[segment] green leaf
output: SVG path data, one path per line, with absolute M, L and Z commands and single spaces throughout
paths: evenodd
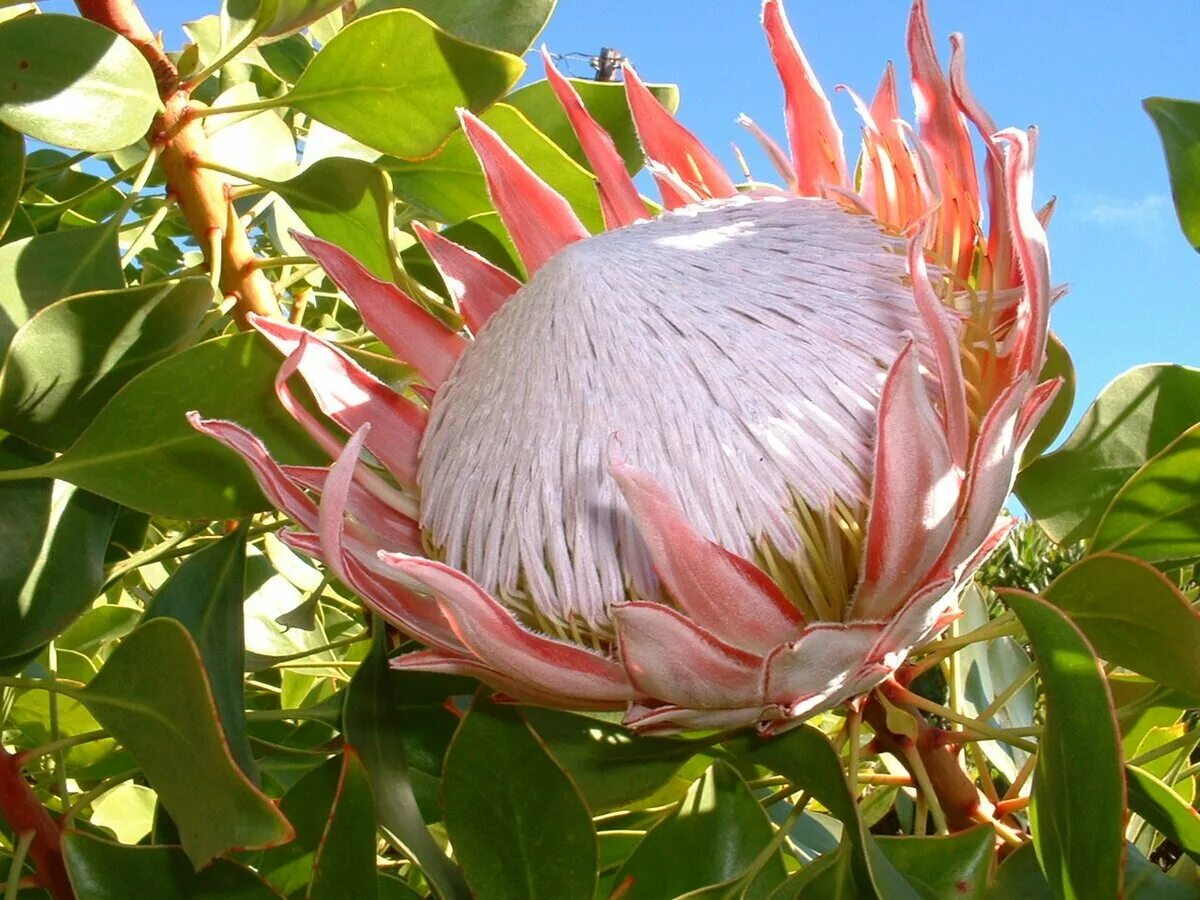
M 342 754 L 326 760 L 301 778 L 282 799 L 280 809 L 296 829 L 296 837 L 286 845 L 265 851 L 254 862 L 256 869 L 283 893 L 289 896 L 301 891 L 310 899 L 354 897 L 370 898 L 376 896 L 375 835 L 375 812 L 369 779 L 362 763 L 351 748 Z
M 25 170 L 25 147 L 24 136 L 0 122 L 0 239 L 4 236 L 15 212 L 23 189 L 23 181 Z
M 524 69 L 519 57 L 470 44 L 445 33 L 425 17 L 409 10 L 394 10 L 354 20 L 318 52 L 285 99 L 295 108 L 376 149 L 407 159 L 424 157 L 436 151 L 457 126 L 456 107 L 482 110 L 510 89 Z
M 1126 844 L 1123 895 L 1124 900 L 1196 900 L 1197 894 L 1195 886 L 1177 880 L 1166 873 L 1156 864 L 1146 859 L 1138 849 L 1131 844 Z M 1019 900 L 1031 900 L 1027 896 Z
M 118 509 L 113 503 L 62 482 L 41 479 L 0 484 L 0 614 L 0 660 L 32 653 L 65 629 L 99 595 L 104 579 L 104 557 Z M 44 460 L 46 456 L 10 437 L 0 442 L 0 469 L 17 468 Z
M 1074 542 L 1092 535 L 1116 493 L 1131 475 L 1189 428 L 1200 421 L 1200 369 L 1169 365 L 1139 366 L 1119 376 L 1104 389 L 1061 448 L 1027 466 L 1017 481 L 1017 495 L 1041 527 L 1057 542 Z
M 805 790 L 844 825 L 843 842 L 834 862 L 824 872 L 821 879 L 845 885 L 846 890 L 856 891 L 843 896 L 880 896 L 889 900 L 916 900 L 917 894 L 882 852 L 862 821 L 856 800 L 851 794 L 837 753 L 827 737 L 815 728 L 803 726 L 771 739 L 745 738 L 733 745 L 750 762 L 764 766 L 787 778 L 798 789 Z
M 556 5 L 556 0 L 457 0 L 453 3 L 447 3 L 442 0 L 372 0 L 361 9 L 360 16 L 400 7 L 413 9 L 426 16 L 441 28 L 467 41 L 521 56 L 529 50 L 547 23 Z
M 1130 808 L 1162 833 L 1196 861 L 1200 863 L 1200 816 L 1188 801 L 1181 797 L 1166 783 L 1143 769 L 1129 765 L 1126 769 Z
M 382 164 L 390 170 L 395 191 L 400 198 L 440 221 L 455 223 L 494 208 L 487 190 L 482 169 L 464 134 L 459 130 L 434 158 L 422 161 L 384 160 Z M 584 225 L 593 232 L 603 231 L 603 220 L 594 177 L 533 126 L 522 113 L 505 103 L 498 103 L 482 115 L 482 119 L 502 137 L 506 144 L 552 187 L 566 198 Z
M 1026 844 L 1011 854 L 998 869 L 996 880 L 988 894 L 989 900 L 1056 900 L 1056 896 L 1039 867 L 1035 847 L 1031 844 Z M 1126 844 L 1124 854 L 1123 900 L 1195 900 L 1195 892 L 1185 884 L 1171 878 L 1156 865 L 1150 862 L 1131 844 Z
M 1200 250 L 1200 102 L 1156 97 L 1143 100 L 1143 106 L 1155 124 L 1162 142 L 1170 177 L 1170 183 L 1177 213 L 1184 234 L 1196 250 Z
M 644 898 L 675 897 L 709 886 L 727 883 L 745 874 L 774 833 L 767 815 L 738 773 L 719 760 L 692 785 L 678 808 L 649 831 L 615 876 L 614 885 L 632 884 L 628 897 Z M 739 896 L 758 898 L 768 896 L 786 877 L 781 854 L 775 853 Z
M 312 881 L 307 896 L 311 900 L 336 900 L 347 897 L 367 899 L 376 895 L 377 887 L 375 856 L 375 811 L 367 772 L 352 748 L 347 747 L 342 756 L 342 764 L 334 800 L 313 861 Z
M 549 755 L 515 709 L 477 697 L 457 731 L 446 759 L 443 792 L 446 830 L 474 895 L 491 900 L 530 900 L 592 897 L 597 883 L 597 844 L 592 819 L 576 787 Z
M 340 247 L 350 253 L 378 278 L 392 282 L 396 272 L 391 240 L 394 202 L 387 173 L 373 164 L 355 159 L 332 157 L 319 160 L 299 174 L 285 182 L 266 183 L 281 196 L 313 234 Z
M 87 228 L 76 228 L 25 238 L 0 246 L 0 354 L 5 351 L 18 328 L 40 309 L 67 296 L 88 291 L 123 288 L 125 284 L 121 269 L 116 229 L 106 224 Z
M 1100 522 L 1091 543 L 1091 551 L 1110 550 L 1138 557 L 1154 563 L 1184 563 L 1200 557 L 1200 422 L 1186 431 L 1138 470 L 1118 492 Z
M 230 519 L 269 507 L 241 457 L 191 428 L 184 414 L 193 409 L 208 417 L 233 420 L 258 435 L 282 462 L 322 462 L 320 453 L 279 404 L 272 385 L 281 362 L 279 355 L 258 333 L 246 333 L 209 340 L 159 362 L 133 379 L 100 411 L 76 442 L 62 455 L 41 470 L 148 513 L 184 518 Z
M 949 836 L 903 837 L 881 837 L 877 839 L 878 845 L 888 859 L 911 883 L 927 892 L 931 897 L 983 898 L 995 855 L 996 832 L 990 825 L 984 824 Z
M 1200 618 L 1186 598 L 1166 576 L 1139 560 L 1107 553 L 1083 558 L 1060 575 L 1045 592 L 1045 599 L 1067 614 L 1102 658 L 1185 692 L 1200 693 Z
M 449 694 L 473 690 L 472 682 L 388 668 L 386 628 L 378 621 L 369 655 L 362 661 L 347 690 L 343 721 L 344 740 L 354 748 L 370 778 L 381 826 L 394 835 L 410 850 L 427 877 L 444 898 L 466 898 L 469 894 L 461 872 L 447 859 L 427 831 L 419 802 L 423 793 L 429 798 L 425 805 L 436 807 L 436 793 L 440 784 L 443 757 L 458 721 L 444 707 L 444 700 Z
M 587 110 L 612 138 L 630 174 L 642 167 L 644 159 L 623 86 L 617 84 L 571 79 Z M 541 80 L 522 87 L 505 98 L 505 102 L 522 112 L 532 124 L 580 165 L 590 170 L 590 165 L 566 114 L 547 80 Z M 673 84 L 646 85 L 662 104 L 673 114 L 679 106 L 679 89 Z
M 255 788 L 237 766 L 224 739 L 198 649 L 184 627 L 172 619 L 160 618 L 147 621 L 118 644 L 101 670 L 78 696 L 103 727 L 134 756 L 151 786 L 178 827 L 184 850 L 198 868 L 224 852 L 279 844 L 292 838 L 292 828 L 273 803 Z
M 222 728 L 235 760 L 250 779 L 257 782 L 258 775 L 246 730 L 245 704 L 243 679 L 244 645 L 243 603 L 245 595 L 246 551 L 246 529 L 245 524 L 220 540 L 189 555 L 161 587 L 146 612 L 145 622 L 161 617 L 171 618 L 184 626 L 195 641 L 207 674 Z
M 1069 417 L 1074 404 L 1076 389 L 1076 377 L 1074 365 L 1066 348 L 1056 335 L 1049 333 L 1047 343 L 1047 358 L 1038 379 L 1039 383 L 1062 377 L 1063 383 L 1049 408 L 1036 428 L 1023 453 L 1021 465 L 1025 466 L 1037 459 L 1056 439 Z
M 138 372 L 189 345 L 214 296 L 209 279 L 194 277 L 175 282 L 67 297 L 42 309 L 20 328 L 14 337 L 0 377 L 0 426 L 50 449 L 62 450 L 78 437 L 99 409 Z
M 626 728 L 590 717 L 546 708 L 531 707 L 522 711 L 528 723 L 579 788 L 593 814 L 626 807 L 632 802 L 647 797 L 669 782 L 684 763 L 696 753 L 706 749 L 688 741 L 638 735 Z
M 0 24 L 0 59 L 4 60 L 4 90 L 0 92 L 0 122 L 40 141 L 64 147 L 95 152 L 114 150 L 136 142 L 145 135 L 155 114 L 161 109 L 155 78 L 148 62 L 133 44 L 111 30 L 82 17 L 55 14 L 20 17 Z
M 63 853 L 69 877 L 77 895 L 88 900 L 127 900 L 132 897 L 187 900 L 278 900 L 279 896 L 252 870 L 236 862 L 220 859 L 197 873 L 184 852 L 179 847 L 157 846 L 124 846 L 78 831 L 70 831 L 63 837 Z
M 222 47 L 229 48 L 260 36 L 276 37 L 288 34 L 316 21 L 342 5 L 345 0 L 223 0 L 221 14 Z
M 998 868 L 995 882 L 989 892 L 989 900 L 1057 900 L 1056 894 L 1052 891 L 1040 866 L 1036 849 L 1032 843 L 1027 843 L 1010 854 Z
M 1084 636 L 1061 611 L 1032 594 L 1010 589 L 999 592 L 1026 630 L 1040 672 L 1047 712 L 1035 770 L 1030 811 L 1033 841 L 1042 870 L 1059 897 L 1090 900 L 1119 897 L 1121 886 L 1121 861 L 1125 803 L 1117 722 L 1103 672 Z

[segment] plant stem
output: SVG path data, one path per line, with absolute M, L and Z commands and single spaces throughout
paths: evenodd
M 40 884 L 45 887 L 56 900 L 71 900 L 75 895 L 68 878 L 62 855 L 60 828 L 37 798 L 24 776 L 15 756 L 0 746 L 0 813 L 14 834 L 19 835 L 29 832 L 33 834 L 28 847 L 28 853 L 34 864 Z
M 40 757 L 56 753 L 76 746 L 110 737 L 109 733 L 103 729 L 99 729 L 64 738 L 19 752 L 15 756 L 19 764 L 23 767 Z
M 193 234 L 206 253 L 210 270 L 220 270 L 220 291 L 236 298 L 235 319 L 245 327 L 250 312 L 278 318 L 279 310 L 268 280 L 254 265 L 255 255 L 245 230 L 240 224 L 228 195 L 229 185 L 220 175 L 200 168 L 196 162 L 208 155 L 208 140 L 190 102 L 189 88 L 180 85 L 177 71 L 133 0 L 75 0 L 81 15 L 122 35 L 138 47 L 153 69 L 165 110 L 154 119 L 148 138 L 151 147 L 157 147 L 170 194 L 175 197 Z M 219 232 L 222 236 L 216 255 L 210 250 L 209 235 Z

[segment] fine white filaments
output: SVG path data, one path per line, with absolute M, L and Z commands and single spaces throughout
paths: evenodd
M 882 232 L 876 222 L 827 200 L 746 196 L 689 207 L 575 243 L 554 256 L 483 328 L 436 396 L 424 442 L 419 475 L 422 525 L 445 562 L 464 571 L 497 598 L 525 597 L 550 623 L 578 622 L 600 634 L 609 630 L 611 606 L 634 594 L 645 599 L 660 596 L 644 548 L 607 467 L 614 433 L 627 460 L 648 471 L 670 492 L 694 527 L 738 555 L 751 555 L 756 541 L 766 538 L 784 555 L 805 553 L 790 511 L 798 500 L 814 510 L 828 509 L 836 499 L 853 509 L 867 503 L 877 403 L 884 376 L 908 336 L 923 334 L 906 279 L 902 240 Z

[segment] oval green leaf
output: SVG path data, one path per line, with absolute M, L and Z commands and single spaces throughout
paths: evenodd
M 365 15 L 389 9 L 404 7 L 419 11 L 445 30 L 465 40 L 488 47 L 506 51 L 518 56 L 527 52 L 543 29 L 554 9 L 557 0 L 456 0 L 452 4 L 441 0 L 372 0 L 359 13 Z
M 81 17 L 53 14 L 20 17 L 0 24 L 0 84 L 0 122 L 36 139 L 71 149 L 99 152 L 114 150 L 133 144 L 145 135 L 155 114 L 161 109 L 156 82 L 149 63 L 132 43 L 109 29 Z
M 148 513 L 183 518 L 230 519 L 268 507 L 245 463 L 236 454 L 192 429 L 185 417 L 189 410 L 198 410 L 203 416 L 233 420 L 257 434 L 283 462 L 321 462 L 325 459 L 277 401 L 272 384 L 281 362 L 279 355 L 257 332 L 212 339 L 161 361 L 131 380 L 98 414 L 71 448 L 41 470 Z
M 443 149 L 432 159 L 421 161 L 386 160 L 382 163 L 390 170 L 396 195 L 431 217 L 447 223 L 455 223 L 494 209 L 480 164 L 462 131 L 452 136 Z M 603 220 L 594 177 L 530 123 L 522 113 L 505 103 L 497 103 L 481 117 L 526 164 L 569 202 L 584 225 L 593 232 L 603 231 Z
M 708 886 L 728 883 L 744 875 L 775 834 L 769 819 L 740 775 L 724 762 L 718 761 L 693 783 L 679 807 L 649 831 L 613 878 L 618 892 L 626 885 L 630 897 L 678 897 Z M 749 898 L 765 898 L 787 878 L 781 854 L 776 852 L 737 896 Z
M 15 212 L 22 192 L 25 169 L 25 138 L 18 132 L 0 122 L 0 240 L 4 236 Z
M 1200 863 L 1200 815 L 1187 800 L 1181 797 L 1166 783 L 1152 774 L 1134 766 L 1126 766 L 1130 807 L 1196 861 Z
M 165 617 L 148 621 L 122 640 L 79 697 L 104 728 L 132 754 L 178 828 L 184 850 L 197 869 L 219 855 L 237 849 L 252 849 L 284 843 L 294 836 L 292 828 L 270 799 L 260 793 L 239 769 L 225 741 L 197 646 L 181 623 Z
M 376 149 L 407 159 L 421 158 L 434 153 L 458 126 L 456 108 L 481 110 L 509 91 L 525 67 L 518 57 L 471 44 L 446 33 L 421 14 L 408 10 L 393 10 L 357 19 L 341 31 L 314 57 L 285 99 L 295 108 Z
M 1200 615 L 1169 579 L 1146 563 L 1127 557 L 1106 553 L 1084 558 L 1061 574 L 1045 592 L 1045 599 L 1070 617 L 1102 658 L 1184 692 L 1200 694 Z
M 0 659 L 16 658 L 37 650 L 66 628 L 100 593 L 104 577 L 104 558 L 117 512 L 116 504 L 62 482 L 40 479 L 0 484 L 0 507 L 3 511 L 3 538 L 0 542 Z M 0 468 L 17 468 L 41 461 L 47 454 L 20 445 L 14 437 L 0 442 Z
M 1158 130 L 1165 154 L 1175 206 L 1183 232 L 1195 249 L 1200 250 L 1200 102 L 1158 97 L 1143 100 L 1143 106 Z
M 1091 543 L 1092 551 L 1109 550 L 1138 557 L 1159 564 L 1184 564 L 1200 557 L 1200 423 L 1187 430 L 1138 470 L 1120 489 L 1101 519 Z
M 515 709 L 477 696 L 456 734 L 446 759 L 443 792 L 446 829 L 474 895 L 491 900 L 556 900 L 593 897 L 597 881 L 597 844 L 592 819 L 575 785 L 551 757 Z
M 877 842 L 882 852 L 910 883 L 926 892 L 927 896 L 981 900 L 985 895 L 988 880 L 995 858 L 996 833 L 991 825 L 985 824 L 948 836 L 900 837 L 878 837 Z
M 91 900 L 127 900 L 132 897 L 186 900 L 278 900 L 279 896 L 252 870 L 237 862 L 220 858 L 198 873 L 181 848 L 169 846 L 128 846 L 111 842 L 82 832 L 72 831 L 63 837 L 63 853 L 69 877 L 77 896 Z
M 138 372 L 188 345 L 213 301 L 213 291 L 208 278 L 194 277 L 182 281 L 67 297 L 44 308 L 23 325 L 13 339 L 0 376 L 0 426 L 48 449 L 61 450 L 75 440 L 105 403 Z
M 198 647 L 209 681 L 220 722 L 234 758 L 249 778 L 258 783 L 258 774 L 246 729 L 243 675 L 245 652 L 243 608 L 246 571 L 246 529 L 244 525 L 222 539 L 191 554 L 171 575 L 158 591 L 145 614 L 146 622 L 162 616 L 177 621 L 187 629 Z
M 1034 776 L 1030 817 L 1034 843 L 1041 869 L 1058 896 L 1070 900 L 1115 900 L 1121 894 L 1123 834 L 1125 801 L 1117 722 L 1103 672 L 1088 642 L 1064 613 L 1032 594 L 1010 589 L 999 592 L 1026 629 L 1040 673 L 1046 706 L 1046 718 Z
M 1130 476 L 1186 430 L 1200 421 L 1200 369 L 1171 365 L 1139 366 L 1117 377 L 1099 395 L 1062 447 L 1030 464 L 1017 480 L 1017 495 L 1042 528 L 1058 543 L 1076 542 L 1092 535 L 1116 493 Z

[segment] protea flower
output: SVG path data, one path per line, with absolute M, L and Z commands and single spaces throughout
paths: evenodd
M 398 657 L 399 668 L 468 674 L 519 701 L 575 709 L 625 709 L 629 726 L 661 731 L 752 725 L 771 733 L 870 691 L 956 617 L 958 591 L 1011 525 L 1002 513 L 1021 451 L 1059 385 L 1036 382 L 1044 360 L 1051 295 L 1044 224 L 1031 206 L 1035 132 L 999 131 L 966 88 L 962 38 L 955 35 L 949 77 L 939 68 L 922 0 L 912 7 L 908 36 L 918 132 L 899 120 L 895 79 L 889 66 L 870 105 L 851 93 L 863 121 L 860 163 L 850 171 L 830 105 L 798 46 L 778 0 L 765 0 L 766 37 L 785 88 L 789 155 L 751 122 L 785 184 L 739 188 L 709 151 L 656 101 L 631 68 L 624 75 L 629 105 L 665 210 L 653 215 L 606 135 L 547 57 L 547 74 L 595 173 L 607 231 L 591 236 L 565 202 L 470 112 L 460 114 L 496 206 L 530 275 L 526 284 L 435 232 L 416 227 L 466 322 L 457 332 L 394 286 L 375 280 L 345 252 L 312 238 L 303 242 L 383 341 L 418 370 L 422 382 L 406 395 L 388 388 L 323 339 L 279 321 L 253 323 L 286 357 L 276 385 L 279 398 L 335 461 L 327 468 L 280 466 L 254 436 L 232 423 L 193 418 L 195 425 L 243 454 L 272 502 L 299 525 L 286 536 L 292 546 L 322 559 L 376 611 L 427 648 Z M 334 428 L 297 404 L 288 382 L 299 373 Z M 985 221 L 969 126 L 982 136 L 987 193 Z

